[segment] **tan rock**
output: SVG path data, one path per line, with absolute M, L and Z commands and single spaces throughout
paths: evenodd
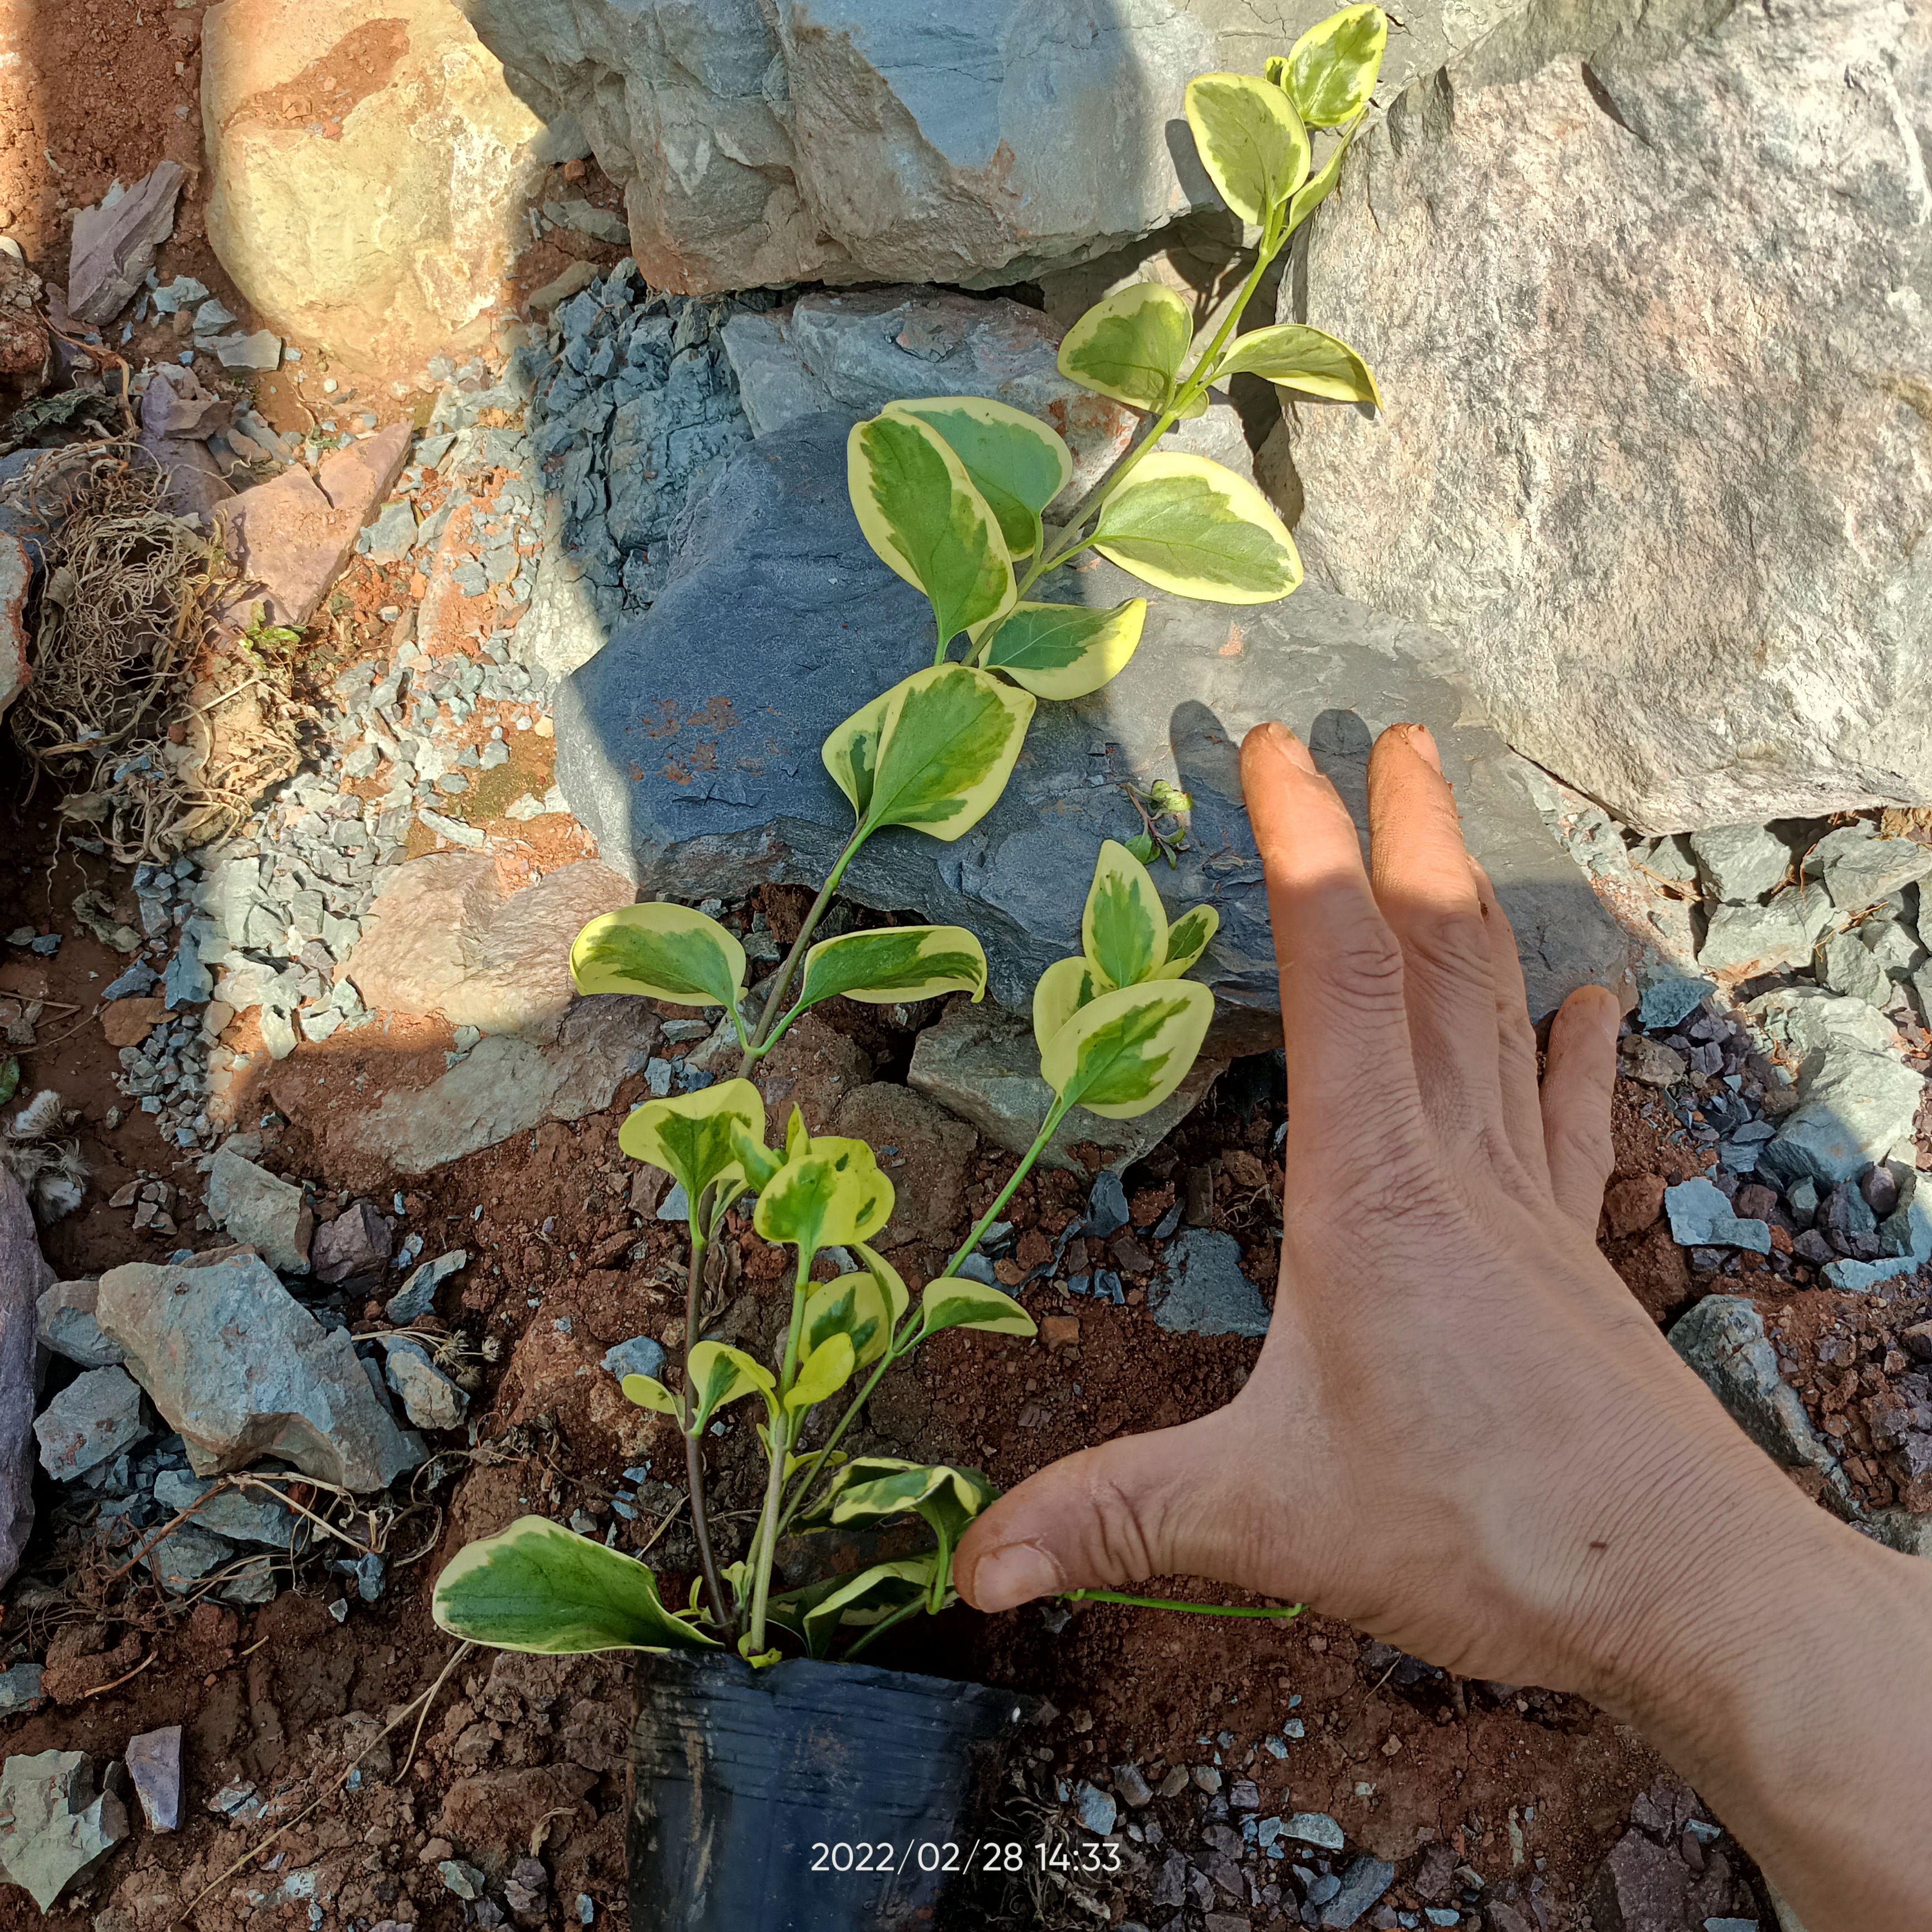
M 247 626 L 260 606 L 274 623 L 300 628 L 306 624 L 352 555 L 358 534 L 390 492 L 406 460 L 412 434 L 409 424 L 398 422 L 322 463 L 314 475 L 298 465 L 233 498 L 220 508 L 217 526 L 224 547 L 242 568 L 242 587 L 218 609 L 218 620 L 238 630 Z
M 139 1045 L 160 1021 L 167 1010 L 165 1000 L 159 997 L 127 998 L 109 1003 L 101 1012 L 102 1030 L 108 1045 L 118 1048 Z
M 896 1191 L 892 1215 L 873 1244 L 890 1250 L 912 1240 L 945 1241 L 962 1213 L 964 1189 L 979 1138 L 974 1129 L 921 1094 L 896 1082 L 879 1082 L 860 1087 L 845 1095 L 834 1116 L 835 1132 L 867 1141 Z
M 0 531 L 0 714 L 3 714 L 30 680 L 25 613 L 32 568 L 25 546 L 14 536 Z
M 846 1096 L 870 1080 L 872 1063 L 855 1042 L 831 1026 L 818 1012 L 807 1012 L 787 1033 L 753 1076 L 767 1109 L 769 1140 L 780 1142 L 794 1105 L 801 1109 L 808 1131 L 815 1134 L 836 1132 L 834 1120 Z
M 636 890 L 619 874 L 595 861 L 583 861 L 526 884 L 503 862 L 482 854 L 445 853 L 413 860 L 392 871 L 363 922 L 362 936 L 350 954 L 346 970 L 365 1004 L 374 1010 L 442 1016 L 454 1025 L 472 1024 L 489 1034 L 520 1033 L 534 1039 L 554 1040 L 574 995 L 568 962 L 572 940 L 589 920 L 634 901 Z
M 543 165 L 536 149 L 544 126 L 506 85 L 502 68 L 448 0 L 225 0 L 205 15 L 202 97 L 204 132 L 214 179 L 206 211 L 208 236 L 224 266 L 255 307 L 284 333 L 322 342 L 337 359 L 368 367 L 418 366 L 437 352 L 458 352 L 487 341 L 504 307 L 520 211 Z

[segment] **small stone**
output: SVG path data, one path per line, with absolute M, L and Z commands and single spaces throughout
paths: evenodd
M 192 1525 L 227 1540 L 254 1543 L 286 1550 L 290 1547 L 300 1521 L 292 1510 L 262 1490 L 223 1486 L 177 1468 L 159 1472 L 153 1485 L 155 1502 L 162 1510 L 177 1513 L 193 1510 Z
M 1113 1777 L 1116 1791 L 1121 1801 L 1130 1808 L 1139 1809 L 1151 1802 L 1154 1794 L 1138 1764 L 1129 1763 L 1114 1767 Z
M 70 1481 L 131 1448 L 147 1432 L 141 1419 L 141 1389 L 123 1367 L 110 1366 L 83 1372 L 54 1397 L 33 1424 L 41 1466 L 56 1481 Z
M 1932 873 L 1932 848 L 1906 838 L 1881 836 L 1869 822 L 1862 822 L 1829 832 L 1807 854 L 1802 865 L 1805 876 L 1821 878 L 1834 904 L 1843 911 L 1855 914 L 1868 910 L 1902 888 Z
M 446 1430 L 460 1426 L 466 1410 L 467 1396 L 434 1366 L 426 1349 L 415 1342 L 386 1342 L 386 1380 L 402 1402 L 410 1424 L 422 1429 Z
M 1724 973 L 1739 979 L 1751 979 L 1785 967 L 1802 964 L 1810 956 L 1813 944 L 1803 891 L 1795 886 L 1777 894 L 1766 904 L 1720 904 L 1712 910 L 1704 939 L 1696 951 L 1697 963 L 1714 973 Z
M 1076 1795 L 1076 1811 L 1083 1827 L 1097 1837 L 1106 1838 L 1114 1830 L 1118 1810 L 1113 1796 L 1088 1782 L 1078 1786 Z
M 206 1209 L 218 1226 L 226 1229 L 237 1243 L 252 1247 L 278 1273 L 300 1276 L 308 1273 L 314 1218 L 302 1188 L 284 1181 L 225 1147 L 216 1155 L 209 1171 Z
M 453 1858 L 440 1862 L 436 1868 L 447 1890 L 464 1901 L 474 1901 L 483 1898 L 485 1882 L 484 1874 L 474 1866 Z
M 190 1522 L 175 1528 L 144 1548 L 142 1560 L 154 1578 L 170 1595 L 189 1595 L 204 1577 L 230 1562 L 236 1554 L 232 1546 L 224 1538 Z
M 1640 1031 L 1627 1036 L 1618 1045 L 1620 1070 L 1638 1082 L 1659 1088 L 1667 1088 L 1680 1083 L 1688 1076 L 1688 1064 L 1681 1054 Z
M 1388 1888 L 1395 1876 L 1393 1865 L 1365 1854 L 1354 1859 L 1342 1872 L 1341 1888 L 1323 1908 L 1319 1923 L 1326 1932 L 1353 1927 Z
M 1766 827 L 1747 826 L 1709 829 L 1690 834 L 1689 842 L 1699 874 L 1711 897 L 1720 902 L 1739 904 L 1758 901 L 1782 882 L 1792 866 L 1791 850 Z
M 1816 950 L 1814 970 L 1821 985 L 1840 996 L 1858 998 L 1882 1010 L 1892 998 L 1892 981 L 1856 932 L 1832 934 Z
M 1269 1311 L 1255 1284 L 1241 1271 L 1240 1244 L 1226 1232 L 1192 1227 L 1170 1244 L 1164 1257 L 1168 1274 L 1165 1283 L 1150 1292 L 1149 1306 L 1157 1324 L 1170 1332 L 1213 1335 L 1232 1334 L 1256 1336 L 1268 1333 Z
M 126 1807 L 111 1790 L 94 1794 L 93 1762 L 82 1752 L 49 1750 L 36 1754 L 9 1756 L 0 1772 L 0 1870 L 31 1895 L 44 1915 L 68 1887 L 92 1871 L 128 1833 Z
M 1126 1226 L 1130 1220 L 1129 1205 L 1120 1175 L 1109 1168 L 1096 1178 L 1089 1196 L 1084 1231 L 1088 1235 L 1105 1240 Z
M 44 1701 L 42 1665 L 26 1661 L 0 1672 L 0 1720 L 28 1714 Z
M 37 1303 L 37 1335 L 41 1346 L 86 1369 L 100 1369 L 124 1364 L 124 1352 L 102 1334 L 97 1318 L 98 1282 L 92 1280 L 58 1282 L 41 1294 Z
M 1664 1200 L 1674 1240 L 1686 1247 L 1736 1247 L 1762 1254 L 1770 1252 L 1770 1230 L 1765 1221 L 1743 1219 L 1733 1214 L 1732 1203 L 1706 1178 L 1700 1177 L 1666 1190 Z
M 282 356 L 282 340 L 272 332 L 265 329 L 250 333 L 238 332 L 209 340 L 200 345 L 214 354 L 224 368 L 269 372 L 280 368 Z
M 1222 1776 L 1219 1769 L 1211 1766 L 1196 1766 L 1190 1768 L 1190 1776 L 1196 1787 L 1210 1796 L 1219 1793 L 1222 1786 Z
M 388 1261 L 393 1249 L 393 1232 L 388 1220 L 368 1200 L 356 1199 L 334 1219 L 316 1230 L 310 1243 L 310 1262 L 316 1281 L 330 1286 L 380 1274 Z
M 1080 1322 L 1077 1316 L 1050 1315 L 1042 1318 L 1040 1326 L 1041 1340 L 1050 1349 L 1076 1345 L 1080 1339 Z
M 1673 976 L 1651 979 L 1647 984 L 1640 974 L 1641 994 L 1637 1017 L 1640 1025 L 1647 1029 L 1667 1030 L 1675 1028 L 1695 1012 L 1708 995 L 1716 990 L 1714 982 L 1706 978 Z
M 157 1832 L 172 1832 L 178 1828 L 182 1784 L 182 1726 L 177 1724 L 131 1737 L 124 1754 L 128 1770 L 149 1829 Z
M 102 1032 L 109 1046 L 118 1048 L 140 1046 L 164 1017 L 166 1010 L 160 998 L 138 997 L 118 999 L 106 1006 L 101 1015 Z
M 1156 1789 L 1156 1795 L 1166 1800 L 1175 1798 L 1188 1788 L 1190 1779 L 1187 1767 L 1175 1765 L 1166 1774 Z
M 601 1366 L 619 1378 L 633 1374 L 656 1378 L 662 1376 L 666 1362 L 666 1352 L 662 1343 L 649 1336 L 637 1336 L 611 1347 L 602 1358 Z
M 442 1255 L 416 1268 L 406 1279 L 401 1288 L 385 1304 L 385 1316 L 398 1328 L 406 1328 L 427 1315 L 433 1307 L 435 1293 L 440 1283 L 467 1265 L 467 1251 L 459 1249 Z
M 1733 1210 L 1741 1219 L 1768 1221 L 1780 1203 L 1775 1190 L 1755 1182 L 1740 1186 L 1731 1201 Z
M 1915 1121 L 1925 1089 L 1924 1078 L 1892 1054 L 1834 1045 L 1808 1060 L 1801 1083 L 1799 1105 L 1781 1123 L 1776 1138 L 1766 1144 L 1758 1166 L 1765 1177 L 1785 1185 L 1806 1174 L 1827 1185 L 1856 1178 L 1872 1164 L 1910 1144 Z

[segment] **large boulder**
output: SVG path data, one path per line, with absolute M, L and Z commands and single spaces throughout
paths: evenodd
M 1932 800 L 1932 561 L 1920 538 L 1932 508 L 1925 406 L 1932 362 L 1922 292 L 1932 272 L 1932 228 L 1915 124 L 1932 98 L 1932 16 L 1898 0 L 1792 0 L 1775 8 L 1539 0 L 1430 81 L 1409 90 L 1358 143 L 1289 290 L 1307 320 L 1347 338 L 1376 366 L 1386 414 L 1298 404 L 1290 442 L 1307 504 L 1300 533 L 1311 573 L 1346 595 L 1446 631 L 1510 742 L 1631 824 L 1658 832 Z
M 53 1284 L 53 1271 L 41 1255 L 35 1222 L 26 1195 L 10 1171 L 0 1167 L 0 1587 L 11 1580 L 33 1525 L 33 1426 L 37 1388 L 38 1298 Z
M 845 875 L 844 892 L 868 905 L 968 926 L 987 945 L 995 999 L 1024 1010 L 1038 974 L 1072 951 L 1099 842 L 1141 830 L 1129 788 L 1178 781 L 1195 801 L 1187 849 L 1156 876 L 1171 904 L 1215 904 L 1222 928 L 1198 974 L 1220 998 L 1222 1045 L 1276 1044 L 1277 980 L 1261 873 L 1239 791 L 1238 742 L 1251 724 L 1279 716 L 1304 735 L 1360 819 L 1365 813 L 1366 755 L 1372 732 L 1400 719 L 1423 722 L 1436 731 L 1469 836 L 1516 927 L 1534 1011 L 1543 1015 L 1578 983 L 1621 980 L 1622 938 L 1518 782 L 1516 760 L 1440 668 L 1440 640 L 1318 590 L 1305 590 L 1282 604 L 1234 610 L 1155 595 L 1138 656 L 1113 683 L 1077 704 L 1040 705 L 1006 794 L 979 826 L 950 844 L 896 830 L 869 841 Z M 610 865 L 649 893 L 698 899 L 773 881 L 818 884 L 850 832 L 851 810 L 821 765 L 820 746 L 834 725 L 928 658 L 925 602 L 875 560 L 856 529 L 845 489 L 845 418 L 821 416 L 760 440 L 733 458 L 689 509 L 669 584 L 656 604 L 561 686 L 556 707 L 558 784 Z M 1073 596 L 1108 606 L 1144 587 L 1100 561 L 1068 574 Z
M 544 125 L 514 92 L 452 0 L 224 0 L 204 16 L 201 104 L 212 180 L 206 212 L 208 236 L 224 266 L 254 307 L 284 332 L 324 344 L 337 359 L 370 366 L 416 367 L 440 351 L 458 351 L 483 340 L 505 297 L 521 209 L 543 166 Z
M 1185 82 L 1205 70 L 1253 70 L 1332 8 L 1323 0 L 990 0 L 936 16 L 896 0 L 462 0 L 471 20 L 525 96 L 548 116 L 574 112 L 604 170 L 625 182 L 634 254 L 652 286 L 700 293 L 803 281 L 910 280 L 994 286 L 1104 252 L 1190 209 L 1218 205 L 1180 117 Z M 1514 0 L 1425 0 L 1390 43 L 1389 80 L 1424 71 L 1508 10 Z

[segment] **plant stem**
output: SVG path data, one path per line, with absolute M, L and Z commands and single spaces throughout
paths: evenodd
M 926 1599 L 919 1597 L 874 1624 L 854 1643 L 845 1653 L 845 1660 L 848 1661 L 855 1658 L 875 1639 L 888 1630 L 916 1614 L 926 1607 Z
M 974 1251 L 1031 1168 L 1068 1111 L 1071 1104 L 1057 1096 L 1036 1136 L 994 1202 L 947 1263 L 942 1274 L 950 1277 L 962 1262 Z
M 793 1304 L 786 1346 L 778 1384 L 778 1410 L 771 1423 L 772 1463 L 766 1496 L 760 1515 L 754 1553 L 752 1633 L 752 1654 L 761 1654 L 764 1652 L 766 1610 L 777 1540 L 782 1528 L 779 1516 L 794 1422 L 784 1402 L 795 1382 L 812 1256 L 811 1250 L 800 1247 L 793 1292 Z
M 848 866 L 869 834 L 869 828 L 862 822 L 838 857 L 805 918 L 795 941 L 767 992 L 766 1002 L 751 1043 L 741 1058 L 740 1075 L 746 1074 L 771 1043 L 764 1038 L 778 1017 L 788 991 L 817 926 L 828 908 Z
M 779 1527 L 781 1534 L 803 1506 L 830 1455 L 887 1370 L 899 1357 L 896 1348 L 889 1348 L 875 1366 L 866 1383 L 854 1399 L 826 1442 L 814 1454 L 812 1462 L 800 1473 L 794 1497 L 784 1511 Z M 917 1338 L 914 1328 L 908 1327 L 907 1344 L 908 1348 Z
M 1100 1602 L 1238 1618 L 1288 1618 L 1300 1616 L 1305 1606 L 1299 1604 L 1282 1608 L 1234 1607 L 1086 1588 L 1081 1588 L 1057 1593 L 1062 1599 L 1075 1601 Z
M 694 1536 L 698 1545 L 702 1573 L 713 1609 L 729 1643 L 735 1646 L 737 1634 L 736 1616 L 722 1582 L 710 1529 L 701 1442 L 697 1434 L 685 1433 L 688 1481 Z M 707 1220 L 702 1199 L 694 1205 L 690 1225 L 692 1252 L 688 1274 L 682 1364 L 686 1406 L 691 1402 L 690 1352 L 695 1342 L 701 1310 L 703 1273 L 710 1246 L 699 1230 Z

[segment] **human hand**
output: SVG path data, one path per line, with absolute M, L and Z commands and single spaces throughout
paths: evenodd
M 1251 1379 L 1226 1409 L 1180 1427 L 1116 1440 L 1050 1466 L 996 1504 L 964 1540 L 955 1570 L 962 1595 L 986 1611 L 1076 1586 L 1119 1586 L 1153 1574 L 1197 1574 L 1318 1609 L 1456 1672 L 1619 1697 L 1673 1622 L 1667 1610 L 1716 1522 L 1741 1534 L 1802 1502 L 1679 1360 L 1594 1248 L 1594 1232 L 1612 1158 L 1609 1119 L 1618 1007 L 1604 988 L 1574 992 L 1554 1020 L 1541 1086 L 1514 939 L 1486 878 L 1467 854 L 1432 739 L 1418 727 L 1385 732 L 1370 763 L 1370 871 L 1342 800 L 1291 733 L 1264 724 L 1244 745 L 1243 783 L 1265 872 L 1281 978 L 1289 1100 L 1280 1277 L 1270 1332 Z

